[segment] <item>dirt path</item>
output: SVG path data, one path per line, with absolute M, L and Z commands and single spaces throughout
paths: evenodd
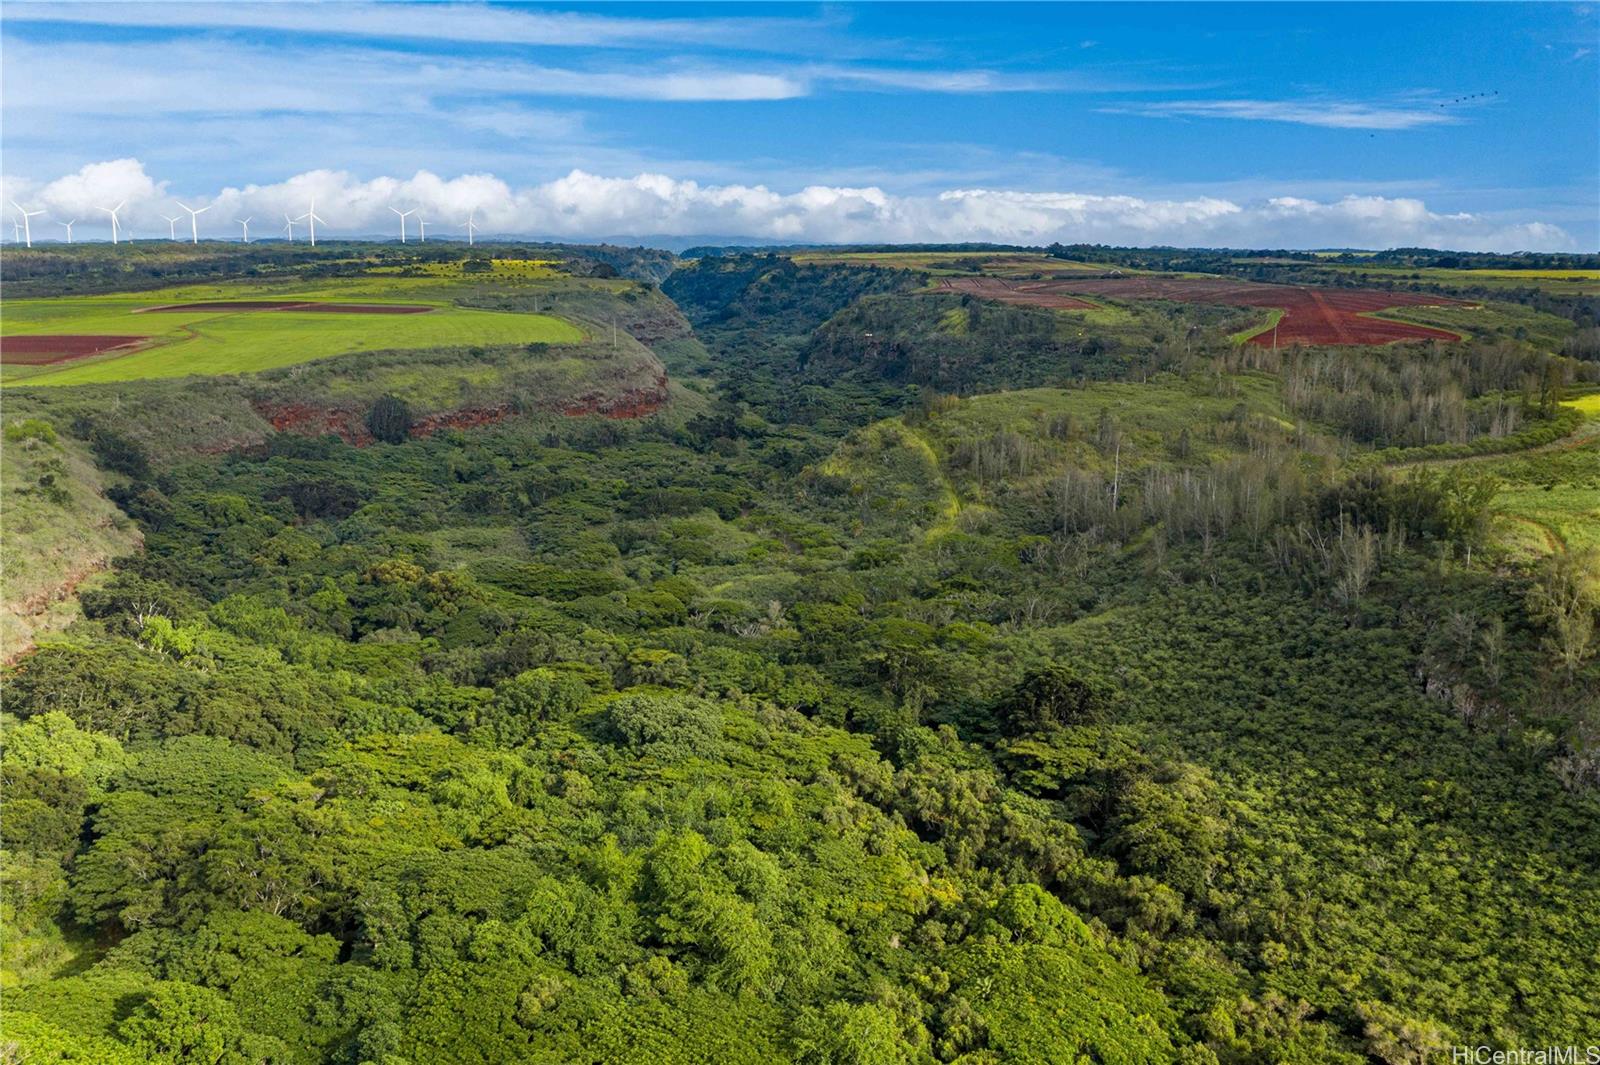
M 1544 539 L 1547 552 L 1552 555 L 1565 553 L 1568 546 L 1565 541 L 1554 529 L 1543 523 L 1524 515 L 1505 512 L 1496 512 L 1495 517 L 1530 528 Z
M 1322 316 L 1324 322 L 1335 334 L 1338 344 L 1345 345 L 1356 343 L 1347 326 L 1344 315 L 1330 307 L 1323 293 L 1315 289 L 1306 288 L 1301 290 L 1306 293 Z M 1285 310 L 1285 318 L 1290 313 Z

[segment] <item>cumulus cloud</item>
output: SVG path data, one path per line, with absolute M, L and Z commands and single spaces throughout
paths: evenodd
M 154 182 L 137 159 L 126 158 L 88 164 L 75 173 L 66 175 L 37 188 L 32 187 L 26 182 L 4 179 L 3 184 L 7 202 L 24 197 L 33 202 L 27 206 L 45 210 L 57 221 L 70 221 L 76 218 L 106 218 L 98 208 L 114 208 L 124 202 L 136 209 L 156 201 L 165 195 L 165 184 Z
M 877 187 L 814 185 L 785 193 L 760 184 L 707 184 L 649 173 L 613 178 L 576 169 L 558 179 L 518 188 L 487 172 L 446 178 L 428 171 L 362 180 L 344 171 L 312 170 L 275 184 L 232 187 L 184 202 L 216 205 L 200 218 L 202 234 L 234 235 L 234 218 L 253 215 L 259 235 L 306 211 L 313 199 L 330 235 L 370 236 L 391 233 L 396 223 L 388 207 L 413 208 L 439 232 L 458 229 L 471 213 L 484 233 L 534 238 L 669 237 L 733 236 L 774 243 L 954 242 L 985 241 L 1025 244 L 1098 242 L 1114 244 L 1293 248 L 1428 246 L 1461 250 L 1571 250 L 1576 244 L 1569 232 L 1546 222 L 1433 211 L 1420 199 L 1367 195 L 1328 200 L 1284 196 L 1249 202 L 1215 196 L 1165 198 L 1119 194 L 967 188 L 926 195 L 896 195 Z M 88 165 L 77 172 L 42 184 L 5 179 L 5 194 L 62 219 L 99 216 L 92 209 L 128 200 L 123 218 L 138 231 L 166 231 L 163 215 L 177 214 L 166 183 L 151 178 L 136 159 L 123 159 Z

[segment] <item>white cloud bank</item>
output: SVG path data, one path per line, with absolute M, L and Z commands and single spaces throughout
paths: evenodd
M 1286 196 L 1245 203 L 1217 197 L 1166 199 L 1088 193 L 961 189 L 930 195 L 894 195 L 876 187 L 811 186 L 785 194 L 760 185 L 706 185 L 652 173 L 618 179 L 575 170 L 556 180 L 517 189 L 489 173 L 447 178 L 423 170 L 408 178 L 357 179 L 344 171 L 314 170 L 277 184 L 225 188 L 213 196 L 183 196 L 188 205 L 215 204 L 200 219 L 201 236 L 236 236 L 236 218 L 252 216 L 252 233 L 262 237 L 281 230 L 285 216 L 304 214 L 313 198 L 327 236 L 392 234 L 397 224 L 388 207 L 416 208 L 438 237 L 456 232 L 472 211 L 482 233 L 547 238 L 735 236 L 776 243 L 954 242 L 1063 243 L 1291 248 L 1424 246 L 1459 250 L 1576 250 L 1575 238 L 1555 224 L 1474 214 L 1435 212 L 1419 199 L 1353 195 L 1327 202 Z M 163 215 L 179 215 L 169 183 L 154 180 L 136 158 L 87 165 L 77 172 L 45 183 L 4 178 L 4 198 L 47 211 L 51 220 L 91 219 L 75 233 L 79 240 L 104 236 L 106 215 L 95 208 L 129 201 L 121 216 L 139 237 L 167 233 Z

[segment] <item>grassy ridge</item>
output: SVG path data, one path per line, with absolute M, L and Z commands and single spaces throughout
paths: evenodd
M 6 546 L 0 561 L 3 600 L 0 604 L 0 659 L 9 660 L 27 649 L 41 632 L 61 627 L 75 615 L 75 607 L 67 598 L 72 588 L 89 575 L 103 569 L 112 558 L 135 551 L 142 538 L 129 520 L 102 493 L 104 479 L 82 442 L 59 434 L 45 422 L 8 418 L 6 440 L 0 447 L 0 537 Z

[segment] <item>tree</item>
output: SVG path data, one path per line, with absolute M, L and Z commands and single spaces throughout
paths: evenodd
M 688 696 L 645 694 L 634 694 L 615 699 L 608 708 L 608 719 L 614 731 L 625 744 L 639 753 L 672 760 L 695 756 L 709 757 L 717 750 L 721 734 L 721 714 L 716 706 L 704 700 Z
M 1590 548 L 1582 551 L 1571 550 L 1551 556 L 1544 562 L 1528 592 L 1527 603 L 1530 614 L 1547 626 L 1545 645 L 1558 667 L 1564 670 L 1570 679 L 1589 656 L 1593 646 L 1597 613 L 1600 609 L 1600 548 Z
M 1108 841 L 1111 850 L 1122 857 L 1135 872 L 1151 874 L 1194 899 L 1201 898 L 1218 863 L 1225 835 L 1213 778 L 1201 767 L 1183 763 L 1161 766 L 1152 777 L 1134 779 L 1119 798 Z
M 1450 1042 L 1441 1026 L 1407 1016 L 1381 1002 L 1365 1001 L 1356 1004 L 1356 1013 L 1363 1023 L 1363 1031 L 1371 1055 L 1386 1065 L 1424 1065 L 1435 1060 Z
M 1009 733 L 1018 734 L 1063 726 L 1092 723 L 1104 719 L 1109 708 L 1110 694 L 1102 685 L 1084 677 L 1069 667 L 1054 663 L 1039 669 L 1029 671 L 995 708 L 996 716 Z
M 246 1059 L 239 1053 L 240 1029 L 234 1008 L 223 996 L 211 990 L 184 983 L 163 983 L 158 985 L 144 1002 L 122 1022 L 118 1034 L 152 1065 L 246 1065 Z
M 0 1038 L 0 1061 L 8 1065 L 149 1065 L 149 1061 L 134 1050 L 106 1037 L 74 1032 L 32 1013 L 13 1008 L 6 1010 L 4 1033 Z
M 518 746 L 530 737 L 540 723 L 564 719 L 579 710 L 590 693 L 587 685 L 575 675 L 545 668 L 526 671 L 498 685 L 493 698 L 483 710 L 479 719 L 481 724 L 491 729 L 498 745 L 508 747 Z
M 835 1002 L 803 1019 L 798 1058 L 801 1065 L 903 1065 L 913 1060 L 911 1049 L 900 1036 L 896 1017 L 887 1008 L 874 1003 Z

